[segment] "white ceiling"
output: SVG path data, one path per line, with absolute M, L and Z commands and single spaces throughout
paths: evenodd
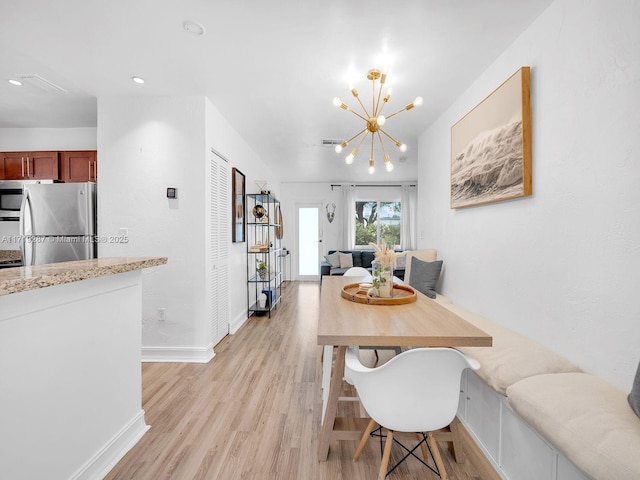
M 0 127 L 96 127 L 96 97 L 108 95 L 206 95 L 246 141 L 266 162 L 279 162 L 282 181 L 404 181 L 417 179 L 417 138 L 466 87 L 548 6 L 552 0 L 402 0 L 390 3 L 377 0 L 179 0 L 1 0 L 0 5 Z M 321 146 L 322 139 L 344 139 L 364 128 L 364 121 L 331 105 L 336 95 L 355 108 L 357 104 L 349 92 L 348 70 L 359 72 L 362 79 L 354 83 L 364 102 L 371 101 L 370 84 L 364 77 L 368 68 L 379 67 L 385 54 L 390 68 L 388 84 L 394 93 L 384 113 L 395 111 L 421 94 L 425 105 L 390 119 L 384 129 L 410 146 L 404 155 L 388 142 L 389 153 L 396 167 L 390 174 L 382 168 L 381 154 L 377 153 L 376 174 L 367 175 L 369 151 L 364 145 L 352 166 L 344 165 L 344 153 L 338 156 L 331 147 Z M 26 73 L 36 73 L 69 93 L 46 93 L 33 86 L 12 87 L 7 80 Z M 186 19 L 202 24 L 207 32 L 198 38 L 182 29 Z M 147 80 L 141 87 L 130 80 L 134 74 Z

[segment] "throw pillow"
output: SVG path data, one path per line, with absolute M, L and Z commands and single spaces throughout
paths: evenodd
M 636 372 L 635 378 L 632 389 L 628 397 L 629 404 L 637 416 L 640 417 L 640 363 Z
M 349 253 L 339 253 L 339 264 L 340 268 L 349 268 L 353 267 L 353 256 Z
M 409 285 L 430 298 L 435 299 L 436 295 L 435 289 L 441 270 L 443 262 L 440 260 L 432 262 L 422 261 L 415 257 L 411 257 L 411 264 Z
M 337 252 L 333 253 L 325 256 L 325 258 L 332 268 L 336 268 L 340 267 L 340 262 L 339 255 L 341 255 Z

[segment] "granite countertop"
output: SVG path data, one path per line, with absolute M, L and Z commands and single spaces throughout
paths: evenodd
M 117 274 L 167 264 L 167 257 L 111 257 L 58 263 L 37 266 L 0 269 L 0 296 L 32 290 L 104 276 Z
M 15 260 L 20 260 L 21 258 L 21 252 L 18 250 L 0 250 L 0 261 Z

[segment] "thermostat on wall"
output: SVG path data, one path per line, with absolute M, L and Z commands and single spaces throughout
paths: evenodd
M 177 188 L 173 187 L 168 187 L 167 190 L 167 195 L 166 193 L 167 198 L 171 198 L 173 199 L 177 198 Z

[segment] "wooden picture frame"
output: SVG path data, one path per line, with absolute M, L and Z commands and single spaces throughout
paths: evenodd
M 237 243 L 241 243 L 245 242 L 245 177 L 241 171 L 234 167 L 232 170 L 232 242 Z
M 451 152 L 450 205 L 452 209 L 483 204 L 532 195 L 531 149 L 530 67 L 523 66 L 479 104 L 451 127 Z

